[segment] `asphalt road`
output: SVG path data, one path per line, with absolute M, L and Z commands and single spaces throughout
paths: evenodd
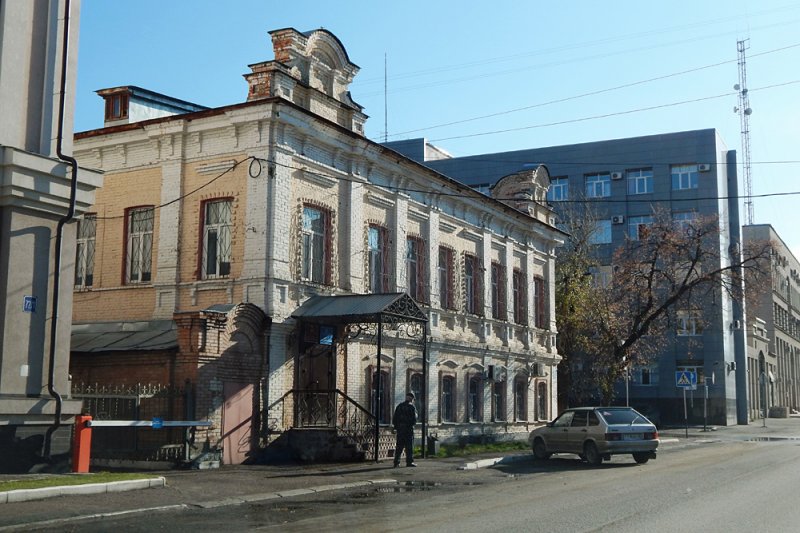
M 569 456 L 558 456 L 540 463 L 531 458 L 470 473 L 465 472 L 424 480 L 417 475 L 403 482 L 403 468 L 395 470 L 398 483 L 330 492 L 281 500 L 204 509 L 195 508 L 131 515 L 52 527 L 52 531 L 312 531 L 431 531 L 440 532 L 531 531 L 554 532 L 612 531 L 617 532 L 664 532 L 694 530 L 729 533 L 739 531 L 793 532 L 800 530 L 800 439 L 763 442 L 731 441 L 702 441 L 686 446 L 662 449 L 657 460 L 638 466 L 628 457 L 620 457 L 594 468 Z

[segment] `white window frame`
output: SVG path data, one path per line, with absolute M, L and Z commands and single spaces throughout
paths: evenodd
M 629 170 L 626 172 L 627 178 L 627 183 L 628 195 L 650 194 L 654 192 L 653 175 L 652 169 L 646 168 L 641 169 Z
M 384 293 L 387 289 L 386 256 L 386 252 L 385 248 L 386 244 L 386 232 L 385 228 L 375 225 L 369 225 L 368 230 L 369 278 L 369 291 L 372 293 Z
M 686 336 L 701 336 L 703 332 L 702 312 L 699 310 L 678 310 L 677 313 L 676 320 L 677 324 L 676 331 L 677 336 L 685 337 Z
M 203 279 L 212 279 L 228 277 L 230 273 L 232 236 L 232 201 L 228 199 L 208 201 L 204 203 L 203 224 L 203 243 L 201 275 Z M 214 209 L 218 210 L 217 216 L 218 220 L 211 222 L 211 214 Z M 212 237 L 215 239 L 212 244 Z
M 699 185 L 699 173 L 697 164 L 684 164 L 680 165 L 671 165 L 671 182 L 672 190 L 683 190 L 698 189 Z
M 326 260 L 327 254 L 326 229 L 328 214 L 324 209 L 306 205 L 303 209 L 302 226 L 302 253 L 301 276 L 303 280 L 319 283 L 326 283 Z M 314 227 L 316 220 L 322 225 L 319 229 Z
M 96 214 L 86 214 L 79 219 L 77 232 L 76 245 L 75 274 L 74 286 L 80 288 L 86 288 L 93 286 L 93 276 L 94 258 L 96 246 L 96 238 L 97 218 Z
M 152 270 L 153 236 L 155 211 L 153 207 L 144 207 L 128 210 L 127 240 L 126 249 L 127 253 L 126 266 L 126 282 L 130 284 L 147 284 L 152 282 Z
M 658 365 L 645 365 L 637 368 L 635 381 L 637 385 L 644 386 L 659 386 L 659 369 Z
M 597 245 L 600 244 L 610 244 L 612 241 L 612 222 L 609 218 L 604 220 L 599 220 L 595 221 L 595 227 L 589 237 L 589 244 Z
M 587 198 L 611 197 L 611 178 L 610 173 L 585 174 L 585 189 Z
M 642 216 L 637 216 L 629 217 L 628 235 L 631 240 L 641 240 L 642 235 L 641 234 L 641 230 L 654 224 L 653 216 L 649 215 L 644 215 Z
M 568 193 L 569 189 L 568 177 L 556 177 L 551 179 L 551 183 L 546 196 L 547 201 L 551 202 L 566 201 L 569 197 Z

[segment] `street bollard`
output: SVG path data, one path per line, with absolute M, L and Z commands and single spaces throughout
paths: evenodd
M 72 461 L 72 472 L 77 473 L 88 473 L 90 461 L 92 428 L 86 423 L 91 421 L 92 417 L 88 415 L 77 415 L 75 421 Z

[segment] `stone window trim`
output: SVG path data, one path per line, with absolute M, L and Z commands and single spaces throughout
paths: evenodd
M 465 374 L 465 423 L 481 423 L 484 421 L 483 410 L 484 379 L 482 375 L 473 369 Z
M 419 303 L 428 304 L 430 300 L 429 297 L 427 267 L 428 260 L 427 255 L 427 242 L 419 235 L 409 234 L 406 239 L 406 257 L 405 261 L 406 275 L 406 289 L 409 295 Z M 417 254 L 414 258 L 410 256 L 412 250 Z M 414 282 L 415 287 L 411 287 L 413 279 Z
M 125 245 L 125 253 L 123 258 L 121 282 L 122 285 L 151 285 L 153 276 L 152 267 L 153 244 L 155 223 L 155 207 L 151 205 L 128 206 L 125 210 L 123 229 L 123 241 Z M 134 220 L 138 215 L 144 215 L 140 220 Z M 140 226 L 144 223 L 144 227 Z
M 334 232 L 336 211 L 323 203 L 312 200 L 303 200 L 299 203 L 297 231 L 297 279 L 309 283 L 331 286 L 335 278 L 334 271 L 333 257 L 335 257 L 335 245 Z M 323 266 L 322 279 L 315 280 L 303 275 L 305 260 L 303 253 L 304 223 L 304 213 L 307 208 L 313 210 L 319 211 L 324 218 L 323 227 Z
M 233 259 L 230 253 L 228 255 L 228 274 L 218 273 L 214 275 L 208 275 L 204 266 L 207 249 L 207 238 L 206 231 L 208 226 L 207 215 L 207 210 L 210 205 L 215 203 L 230 202 L 230 215 L 231 219 L 228 223 L 229 239 L 228 248 L 232 247 L 233 242 L 234 214 L 233 209 L 234 199 L 231 195 L 221 197 L 208 198 L 201 201 L 199 214 L 200 218 L 199 225 L 198 245 L 197 256 L 197 269 L 195 273 L 196 280 L 215 279 L 230 277 L 230 265 Z
M 492 318 L 500 320 L 507 320 L 508 316 L 507 309 L 506 269 L 504 265 L 497 261 L 491 261 L 491 281 L 492 313 Z
M 455 372 L 450 372 L 440 371 L 438 381 L 439 381 L 438 422 L 441 424 L 452 424 L 457 423 L 457 378 Z M 447 399 L 445 395 L 446 382 L 449 383 L 450 390 Z M 449 417 L 445 411 L 448 406 L 450 411 Z
M 369 221 L 366 226 L 366 238 L 365 249 L 367 250 L 365 264 L 365 272 L 367 272 L 367 291 L 373 293 L 384 293 L 389 291 L 391 280 L 391 266 L 393 263 L 391 259 L 392 240 L 390 230 L 378 222 Z M 370 240 L 370 233 L 376 230 L 379 240 L 379 256 L 381 263 L 380 283 L 377 289 L 373 285 L 378 281 L 373 278 L 373 270 L 376 258 L 372 256 L 372 252 Z

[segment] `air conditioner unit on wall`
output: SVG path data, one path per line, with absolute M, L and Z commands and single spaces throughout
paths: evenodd
M 611 175 L 611 179 L 614 180 L 619 180 L 623 178 L 623 172 L 612 172 Z
M 625 220 L 625 218 L 623 215 L 619 215 L 617 216 L 613 216 L 612 219 L 612 224 L 623 224 Z
M 707 172 L 711 170 L 711 165 L 709 164 L 698 164 L 698 171 L 703 172 Z

